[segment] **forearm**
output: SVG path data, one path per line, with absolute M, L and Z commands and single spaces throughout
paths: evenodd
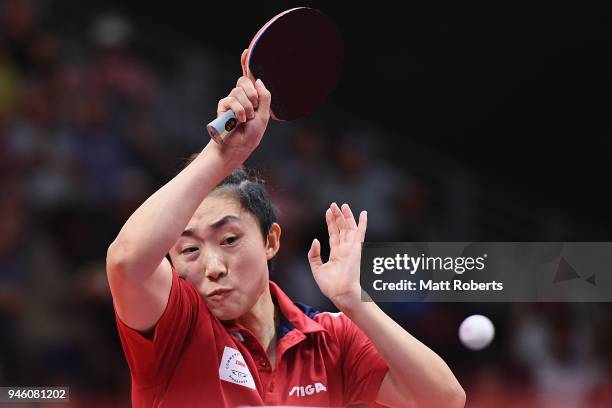
M 224 160 L 221 154 L 221 147 L 211 141 L 202 151 L 199 156 L 176 176 L 147 199 L 129 218 L 122 228 L 109 250 L 109 257 L 114 257 L 115 262 L 122 264 L 122 269 L 126 270 L 131 274 L 145 274 L 153 272 L 178 238 L 202 201 L 215 187 L 222 179 L 230 173 L 237 164 L 233 165 Z
M 389 367 L 390 374 L 396 384 L 407 392 L 414 400 L 417 406 L 430 408 L 437 407 L 463 407 L 465 397 L 462 388 L 446 363 L 434 352 L 406 331 L 389 317 L 373 302 L 362 302 L 358 300 L 345 305 L 340 305 L 339 309 L 357 325 L 372 342 Z

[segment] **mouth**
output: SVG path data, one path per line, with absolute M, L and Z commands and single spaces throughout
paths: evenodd
M 226 298 L 230 295 L 233 290 L 234 289 L 227 289 L 219 288 L 221 289 L 216 289 L 211 292 L 205 296 L 209 299 L 217 301 L 222 300 Z

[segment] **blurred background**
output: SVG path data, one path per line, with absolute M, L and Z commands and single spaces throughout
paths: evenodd
M 209 142 L 204 126 L 215 114 L 217 101 L 228 93 L 241 73 L 239 56 L 259 27 L 278 12 L 301 4 L 319 8 L 337 22 L 346 46 L 345 68 L 336 91 L 312 117 L 293 123 L 272 123 L 263 143 L 247 163 L 265 179 L 283 225 L 282 248 L 271 276 L 292 298 L 329 311 L 334 307 L 320 295 L 308 268 L 306 253 L 313 237 L 325 238 L 324 210 L 331 201 L 348 202 L 355 210 L 369 210 L 368 241 L 611 241 L 610 151 L 612 147 L 610 3 L 602 2 L 545 5 L 472 2 L 411 2 L 398 6 L 388 1 L 352 6 L 329 2 L 292 3 L 287 1 L 207 4 L 101 1 L 1 0 L 0 5 L 0 295 L 0 386 L 71 386 L 71 407 L 129 406 L 130 379 L 117 334 L 105 272 L 105 251 L 131 213 L 151 194 L 181 169 L 187 157 Z M 600 303 L 476 304 L 388 303 L 381 307 L 447 361 L 468 393 L 468 407 L 612 407 L 612 306 Z M 467 351 L 457 340 L 459 322 L 472 313 L 486 314 L 498 329 L 493 344 L 482 352 Z

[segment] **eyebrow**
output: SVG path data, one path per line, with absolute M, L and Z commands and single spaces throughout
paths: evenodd
M 209 225 L 210 229 L 217 230 L 229 223 L 239 221 L 239 218 L 233 215 L 227 215 L 222 218 L 216 221 Z M 188 228 L 181 233 L 181 237 L 185 236 L 186 237 L 194 237 L 198 238 L 194 228 Z

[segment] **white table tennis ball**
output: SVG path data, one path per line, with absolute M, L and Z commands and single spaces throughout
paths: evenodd
M 462 322 L 459 328 L 459 337 L 462 343 L 468 348 L 472 350 L 480 350 L 488 346 L 494 338 L 495 330 L 494 326 L 490 319 L 482 315 L 471 315 Z

